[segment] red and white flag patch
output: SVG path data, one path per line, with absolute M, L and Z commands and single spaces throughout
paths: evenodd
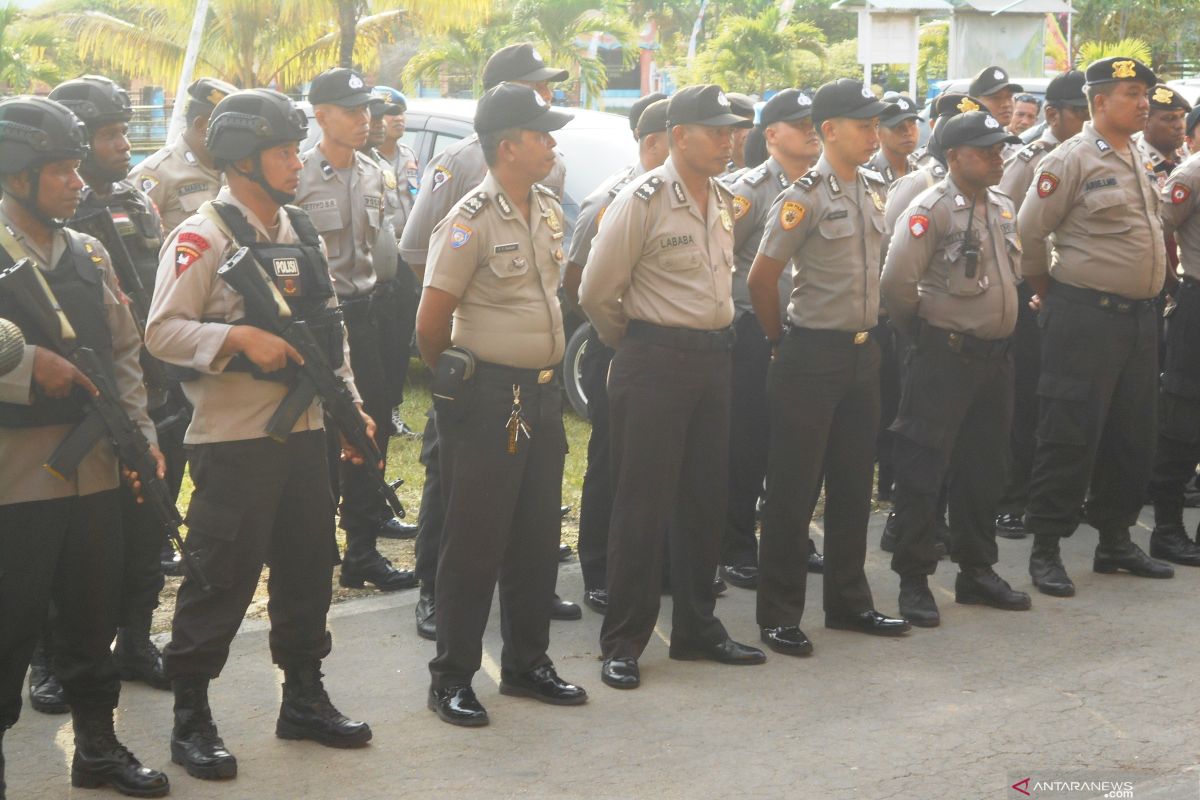
M 1185 185 L 1177 183 L 1172 187 L 1170 195 L 1171 203 L 1177 205 L 1186 202 L 1190 195 L 1190 189 Z
M 930 224 L 929 218 L 921 214 L 913 214 L 909 219 L 908 224 L 909 230 L 913 237 L 919 239 L 928 231 Z

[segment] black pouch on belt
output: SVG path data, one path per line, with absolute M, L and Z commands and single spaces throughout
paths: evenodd
M 475 358 L 471 352 L 463 348 L 452 346 L 442 353 L 435 368 L 432 380 L 432 392 L 435 409 L 440 417 L 448 419 L 461 419 L 468 413 L 474 393 Z

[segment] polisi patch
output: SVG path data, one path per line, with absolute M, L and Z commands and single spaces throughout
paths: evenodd
M 274 272 L 277 277 L 294 277 L 300 274 L 298 259 L 290 257 L 273 258 L 273 266 Z
M 461 223 L 456 222 L 452 224 L 450 235 L 450 244 L 453 249 L 459 249 L 469 241 L 473 234 L 473 229 Z
M 1048 172 L 1042 172 L 1037 181 L 1037 193 L 1039 197 L 1043 199 L 1050 196 L 1057 189 L 1059 182 L 1058 177 Z
M 908 223 L 908 227 L 912 236 L 917 239 L 921 238 L 926 234 L 929 229 L 930 222 L 928 217 L 922 214 L 914 214 L 909 217 Z
M 452 176 L 452 172 L 442 165 L 435 166 L 435 169 L 432 178 L 432 187 L 431 191 L 436 191 L 444 185 Z

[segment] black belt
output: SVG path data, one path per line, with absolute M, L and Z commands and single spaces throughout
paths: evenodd
M 785 335 L 790 336 L 802 341 L 809 341 L 820 344 L 840 346 L 845 345 L 860 346 L 869 342 L 871 338 L 870 330 L 862 331 L 843 331 L 828 329 L 815 329 L 792 326 L 788 326 Z
M 480 379 L 494 382 L 524 386 L 558 386 L 560 369 L 555 367 L 549 367 L 542 369 L 519 368 L 482 361 L 475 361 L 475 376 Z
M 1050 294 L 1074 303 L 1096 308 L 1113 313 L 1132 315 L 1145 311 L 1152 312 L 1154 308 L 1154 299 L 1133 300 L 1123 296 L 1086 288 L 1078 287 L 1058 282 L 1051 282 Z
M 348 325 L 360 323 L 369 320 L 372 302 L 372 293 L 365 294 L 343 299 L 339 297 L 339 307 L 342 311 L 344 322 Z
M 976 358 L 986 359 L 1003 357 L 1010 351 L 1012 339 L 1008 338 L 994 340 L 984 339 L 968 334 L 938 328 L 927 324 L 922 324 L 918 340 L 918 347 L 929 344 L 960 355 Z
M 630 320 L 625 334 L 632 338 L 663 346 L 684 350 L 706 352 L 726 352 L 731 351 L 735 337 L 732 326 L 714 330 L 700 330 L 660 326 L 641 320 Z

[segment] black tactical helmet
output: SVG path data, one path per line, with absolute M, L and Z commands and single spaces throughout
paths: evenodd
M 223 167 L 231 163 L 254 155 L 267 148 L 290 142 L 298 142 L 306 139 L 308 128 L 307 117 L 287 96 L 272 90 L 259 88 L 237 91 L 221 100 L 211 114 L 207 135 L 207 147 L 218 166 Z
M 86 75 L 79 78 L 61 83 L 50 92 L 49 97 L 70 109 L 87 126 L 92 129 L 116 122 L 127 122 L 132 119 L 133 111 L 128 93 L 116 83 L 106 77 L 91 75 Z
M 88 151 L 89 136 L 84 125 L 70 109 L 56 101 L 35 96 L 18 96 L 0 100 L 0 174 L 10 175 L 37 168 L 49 162 L 66 159 L 83 159 Z

